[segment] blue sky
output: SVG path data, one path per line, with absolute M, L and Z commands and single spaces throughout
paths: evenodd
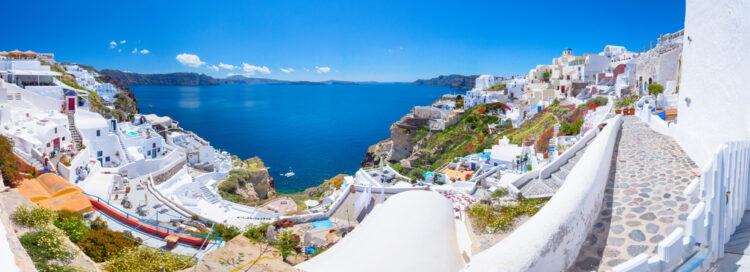
M 675 1 L 377 1 L 151 1 L 66 1 L 8 1 L 0 18 L 4 30 L 0 38 L 0 50 L 29 50 L 55 53 L 58 60 L 92 65 L 98 69 L 108 68 L 144 73 L 191 71 L 224 78 L 228 73 L 247 74 L 257 77 L 297 80 L 409 81 L 445 74 L 484 74 L 507 75 L 526 73 L 537 64 L 549 63 L 566 47 L 572 47 L 576 54 L 600 52 L 607 44 L 622 45 L 633 51 L 641 49 L 660 34 L 676 31 L 684 27 L 685 1 Z

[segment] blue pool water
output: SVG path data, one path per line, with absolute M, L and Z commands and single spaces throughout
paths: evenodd
M 326 220 L 323 220 L 311 222 L 313 229 L 321 229 L 332 228 L 333 226 L 332 222 L 328 219 L 324 219 Z
M 380 84 L 303 86 L 299 85 L 229 85 L 205 86 L 130 86 L 139 100 L 138 106 L 143 113 L 169 116 L 180 122 L 181 127 L 193 131 L 211 143 L 215 148 L 227 151 L 243 159 L 258 156 L 270 167 L 269 171 L 275 182 L 276 189 L 283 192 L 292 192 L 315 186 L 340 173 L 353 174 L 359 167 L 369 146 L 389 137 L 389 127 L 415 106 L 430 104 L 446 93 L 460 93 L 444 87 L 418 86 L 409 84 L 384 83 Z M 291 171 L 295 172 L 295 176 L 287 177 L 280 175 Z

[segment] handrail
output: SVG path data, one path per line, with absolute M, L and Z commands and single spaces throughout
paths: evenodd
M 96 198 L 98 202 L 102 202 L 115 209 L 125 214 L 127 218 L 131 217 L 136 219 L 144 223 L 160 228 L 176 233 L 183 234 L 183 233 L 193 237 L 213 239 L 216 240 L 220 240 L 220 243 L 223 242 L 223 237 L 221 237 L 206 235 L 196 234 L 178 230 L 156 224 L 149 221 L 133 215 L 123 210 L 103 199 L 98 196 L 90 194 L 84 192 L 84 194 L 90 197 Z M 191 219 L 191 221 L 196 221 L 202 223 L 206 222 Z

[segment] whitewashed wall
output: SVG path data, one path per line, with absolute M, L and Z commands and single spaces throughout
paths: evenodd
M 746 139 L 750 133 L 750 108 L 747 104 L 750 99 L 750 90 L 747 79 L 750 74 L 750 34 L 750 2 L 741 0 L 716 0 L 712 1 L 688 0 L 686 4 L 685 33 L 678 114 L 678 129 L 680 133 L 675 138 L 699 165 L 704 165 L 720 144 L 732 140 Z M 690 107 L 685 101 L 685 97 L 691 100 Z
M 467 272 L 480 271 L 563 271 L 574 262 L 590 228 L 598 217 L 610 164 L 601 164 L 601 162 L 611 160 L 618 132 L 621 126 L 621 116 L 608 120 L 608 124 L 593 141 L 559 190 L 539 212 L 502 241 L 490 248 L 474 256 L 471 262 L 462 270 Z

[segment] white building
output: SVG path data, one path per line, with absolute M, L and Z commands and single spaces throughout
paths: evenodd
M 514 97 L 520 99 L 523 95 L 523 90 L 527 83 L 527 80 L 523 78 L 516 78 L 504 79 L 492 76 L 493 75 L 482 75 L 476 79 L 475 86 L 474 88 L 466 93 L 464 97 L 464 110 L 481 104 L 501 102 L 507 103 Z M 488 91 L 488 89 L 500 83 L 505 83 L 506 87 L 502 90 L 498 90 Z
M 207 167 L 214 164 L 216 157 L 216 152 L 212 146 L 206 141 L 192 133 L 170 132 L 167 137 L 167 142 L 186 153 L 188 164 L 191 166 L 204 165 L 202 166 Z

